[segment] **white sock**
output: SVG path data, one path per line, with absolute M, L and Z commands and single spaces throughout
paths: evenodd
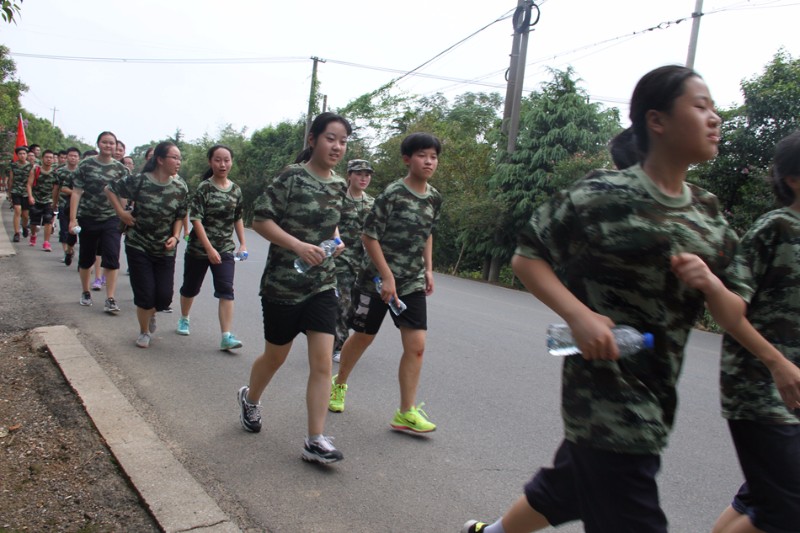
M 501 519 L 498 519 L 496 522 L 488 526 L 484 529 L 482 533 L 505 533 L 502 523 Z

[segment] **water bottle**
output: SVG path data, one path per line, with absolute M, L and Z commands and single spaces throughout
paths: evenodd
M 237 261 L 246 261 L 249 255 L 247 251 L 241 251 L 235 255 L 234 260 Z
M 653 335 L 649 333 L 641 333 L 632 327 L 623 325 L 612 328 L 618 348 L 620 357 L 627 357 L 645 349 L 652 349 L 654 345 Z M 566 324 L 551 324 L 547 330 L 547 349 L 551 356 L 566 356 L 580 354 L 581 352 L 575 344 L 571 331 Z
M 389 306 L 391 311 L 396 315 L 398 315 L 403 312 L 407 307 L 405 303 L 400 300 L 392 297 L 389 302 Z M 381 278 L 376 276 L 373 280 L 375 284 L 376 291 L 380 294 L 382 290 L 382 282 Z
M 326 258 L 332 256 L 336 248 L 342 242 L 337 236 L 336 238 L 327 240 L 319 244 L 319 247 L 322 248 L 325 254 Z M 294 266 L 298 273 L 304 273 L 313 265 L 309 265 L 299 257 L 294 260 Z
M 81 231 L 81 227 L 78 225 L 77 225 L 72 229 L 72 233 L 75 235 L 78 235 Z

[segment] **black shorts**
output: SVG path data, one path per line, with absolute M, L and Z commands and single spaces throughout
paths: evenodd
M 729 420 L 728 424 L 746 482 L 740 488 L 731 505 L 737 512 L 748 516 L 755 527 L 768 533 L 784 533 L 797 532 L 800 525 L 800 425 L 775 425 L 743 420 Z
M 224 253 L 220 255 L 222 262 L 218 264 L 213 264 L 205 257 L 200 258 L 186 254 L 184 258 L 184 268 L 183 283 L 180 291 L 180 295 L 187 298 L 193 298 L 198 295 L 201 289 L 207 269 L 211 269 L 214 287 L 214 296 L 219 299 L 234 300 L 234 284 L 235 262 L 233 253 Z
M 349 325 L 354 331 L 371 335 L 377 334 L 385 316 L 388 311 L 397 328 L 404 327 L 419 330 L 427 330 L 427 316 L 426 297 L 423 290 L 400 296 L 400 300 L 408 307 L 399 316 L 389 311 L 389 307 L 376 292 L 363 292 L 356 287 L 353 291 L 352 304 L 352 312 L 350 318 Z
M 79 237 L 80 244 L 78 266 L 82 269 L 89 269 L 94 265 L 97 254 L 102 256 L 101 267 L 111 270 L 119 269 L 119 261 L 121 242 L 121 234 L 118 229 L 119 218 L 115 216 L 103 221 L 97 221 L 93 219 L 83 218 L 78 219 L 81 230 Z
M 285 305 L 270 302 L 262 295 L 262 307 L 265 341 L 278 346 L 289 344 L 300 333 L 312 331 L 335 335 L 336 321 L 338 302 L 334 288 L 313 295 L 309 298 L 297 304 Z
M 59 212 L 58 216 L 59 238 L 59 243 L 65 243 L 69 246 L 74 246 L 77 241 L 77 236 L 69 232 L 69 223 L 70 215 L 68 207 L 66 210 L 62 208 Z
M 28 196 L 14 193 L 12 193 L 12 205 L 16 206 L 20 206 L 22 211 L 28 211 L 29 205 Z
M 32 226 L 42 226 L 52 224 L 53 218 L 53 212 L 50 204 L 37 203 L 29 207 L 29 224 Z
M 628 532 L 647 533 L 667 533 L 667 520 L 660 506 L 655 477 L 660 468 L 660 456 L 618 453 L 590 448 L 563 441 L 554 458 L 554 467 L 542 468 L 525 486 L 524 491 L 529 505 L 544 516 L 553 527 L 571 521 L 582 520 L 586 533 Z
M 173 295 L 174 283 L 175 256 L 154 256 L 126 245 L 126 255 L 128 260 L 130 279 L 130 283 L 134 298 L 134 303 L 137 307 L 148 310 L 154 308 L 158 311 L 162 311 L 170 307 Z

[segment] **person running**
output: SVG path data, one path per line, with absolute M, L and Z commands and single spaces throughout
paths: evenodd
M 720 379 L 722 414 L 726 419 L 746 481 L 713 526 L 713 533 L 797 532 L 800 522 L 800 329 L 796 319 L 800 314 L 800 265 L 797 260 L 800 255 L 800 130 L 784 138 L 777 144 L 770 176 L 776 197 L 783 206 L 760 217 L 742 239 L 743 254 L 752 274 L 755 292 L 747 312 L 748 320 L 781 351 L 770 361 L 761 361 L 729 335 L 723 337 Z
M 353 130 L 345 118 L 326 111 L 316 117 L 310 128 L 307 147 L 297 159 L 268 184 L 265 191 L 255 202 L 253 230 L 271 242 L 260 291 L 264 321 L 265 349 L 252 365 L 249 383 L 238 391 L 237 399 L 240 410 L 240 421 L 244 429 L 251 432 L 259 432 L 262 427 L 260 399 L 275 374 L 285 361 L 298 333 L 306 334 L 310 369 L 306 395 L 308 431 L 301 457 L 307 461 L 326 464 L 342 460 L 344 455 L 332 445 L 330 438 L 323 435 L 329 394 L 336 315 L 336 279 L 334 262 L 317 243 L 338 237 L 338 223 L 347 185 L 333 170 L 345 155 L 348 137 Z M 293 264 L 298 257 L 312 268 L 299 274 Z M 337 253 L 344 247 L 340 243 Z
M 634 140 L 643 161 L 624 170 L 595 170 L 537 209 L 521 233 L 512 263 L 514 272 L 532 294 L 562 317 L 570 327 L 583 357 L 564 357 L 562 375 L 562 414 L 565 436 L 555 455 L 553 467 L 541 468 L 525 486 L 524 493 L 499 520 L 491 524 L 472 520 L 463 525 L 462 533 L 521 533 L 581 520 L 587 532 L 667 533 L 667 520 L 659 501 L 656 477 L 676 412 L 678 383 L 687 337 L 706 306 L 719 326 L 734 333 L 762 356 L 775 351 L 744 319 L 745 302 L 752 294 L 746 270 L 737 254 L 738 238 L 726 222 L 717 198 L 685 181 L 689 166 L 713 159 L 717 155 L 721 122 L 706 84 L 695 71 L 681 66 L 664 66 L 651 71 L 638 81 L 629 108 Z M 619 351 L 610 327 L 625 324 L 654 335 L 654 348 L 618 361 Z
M 80 152 L 78 148 L 72 146 L 66 150 L 66 164 L 56 170 L 57 182 L 57 198 L 54 198 L 54 204 L 58 206 L 59 236 L 59 241 L 62 245 L 64 256 L 63 261 L 66 266 L 71 266 L 74 255 L 74 247 L 77 242 L 77 236 L 69 232 L 70 208 L 70 200 L 72 192 L 73 180 L 80 158 Z
M 27 192 L 29 205 L 30 233 L 30 246 L 36 246 L 38 226 L 44 226 L 42 247 L 45 252 L 52 252 L 50 241 L 54 209 L 53 199 L 58 188 L 57 177 L 53 167 L 55 154 L 50 150 L 44 150 L 42 157 L 42 167 L 37 166 L 32 169 L 27 181 Z
M 70 199 L 70 214 L 69 231 L 74 234 L 77 226 L 81 226 L 78 268 L 82 289 L 80 304 L 84 306 L 92 306 L 92 298 L 89 290 L 91 268 L 94 264 L 99 249 L 101 255 L 101 265 L 106 281 L 106 299 L 104 305 L 104 311 L 110 314 L 118 314 L 120 309 L 115 299 L 115 294 L 119 268 L 120 244 L 119 218 L 104 192 L 107 185 L 128 175 L 127 169 L 112 157 L 116 144 L 116 136 L 107 130 L 97 137 L 98 155 L 87 157 L 79 163 L 74 175 L 72 193 Z
M 200 291 L 206 272 L 210 267 L 213 278 L 214 296 L 219 299 L 218 312 L 221 333 L 220 350 L 241 349 L 242 343 L 231 331 L 234 308 L 235 245 L 231 235 L 235 231 L 239 244 L 239 254 L 246 253 L 245 235 L 243 220 L 243 198 L 241 188 L 228 178 L 233 160 L 233 151 L 225 145 L 214 145 L 208 150 L 207 155 L 210 167 L 204 175 L 204 179 L 192 196 L 189 204 L 190 220 L 193 227 L 185 254 L 183 284 L 180 290 L 181 316 L 178 321 L 177 334 L 190 335 L 190 312 L 194 299 Z
M 32 164 L 27 161 L 28 149 L 24 146 L 20 146 L 15 149 L 16 161 L 12 161 L 10 165 L 10 171 L 8 175 L 7 188 L 8 190 L 7 195 L 13 206 L 13 223 L 14 233 L 12 241 L 16 243 L 20 242 L 20 230 L 23 238 L 28 238 L 29 208 L 29 204 L 27 188 L 27 180 L 33 168 Z
M 336 364 L 340 361 L 341 348 L 349 336 L 348 320 L 352 309 L 352 292 L 362 267 L 364 252 L 361 236 L 365 220 L 372 207 L 374 199 L 365 192 L 374 172 L 369 162 L 361 159 L 355 159 L 348 162 L 347 169 L 348 188 L 341 215 L 339 226 L 341 239 L 345 245 L 344 252 L 335 259 L 339 302 L 333 360 Z
M 127 175 L 122 179 L 109 183 L 106 189 L 106 194 L 119 219 L 128 226 L 125 242 L 125 249 L 130 269 L 130 280 L 139 328 L 136 345 L 141 348 L 149 348 L 156 326 L 155 312 L 170 305 L 173 296 L 175 253 L 180 240 L 180 229 L 187 214 L 188 200 L 188 189 L 185 183 L 177 177 L 182 161 L 180 150 L 173 142 L 167 141 L 157 144 L 153 156 L 146 164 L 141 174 Z M 121 198 L 133 200 L 133 211 L 127 211 Z
M 400 395 L 399 407 L 390 423 L 391 429 L 413 433 L 428 433 L 437 429 L 416 401 L 426 341 L 427 325 L 427 299 L 434 291 L 432 255 L 434 230 L 441 211 L 442 195 L 428 183 L 437 168 L 442 145 L 436 137 L 427 133 L 415 133 L 406 137 L 401 144 L 402 160 L 408 168 L 407 176 L 390 184 L 376 199 L 364 225 L 362 240 L 369 259 L 359 278 L 354 296 L 355 306 L 350 323 L 354 332 L 342 347 L 339 374 L 333 377 L 328 409 L 338 413 L 344 411 L 348 377 L 361 357 L 373 341 L 389 308 L 390 301 L 401 301 L 408 307 L 400 314 L 391 313 L 392 320 L 399 330 L 403 349 L 398 372 Z M 380 292 L 376 291 L 375 278 L 381 278 L 382 286 Z

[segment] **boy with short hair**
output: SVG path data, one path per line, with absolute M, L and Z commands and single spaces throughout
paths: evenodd
M 74 255 L 74 247 L 77 242 L 77 235 L 69 232 L 70 208 L 70 202 L 73 184 L 72 181 L 78 165 L 80 161 L 80 150 L 75 147 L 71 147 L 66 150 L 66 164 L 56 169 L 57 183 L 53 201 L 58 210 L 59 234 L 59 241 L 62 245 L 64 253 L 64 257 L 63 261 L 66 266 L 71 266 Z
M 12 203 L 14 211 L 13 218 L 13 223 L 14 231 L 13 242 L 20 242 L 20 220 L 22 224 L 22 237 L 28 237 L 28 216 L 27 179 L 33 167 L 27 160 L 28 154 L 28 150 L 26 146 L 20 146 L 15 149 L 17 160 L 12 162 L 10 166 L 10 171 L 8 175 L 8 195 Z
M 408 169 L 407 176 L 390 184 L 376 199 L 365 223 L 362 238 L 368 257 L 354 293 L 355 307 L 350 324 L 354 331 L 342 348 L 339 374 L 334 377 L 328 409 L 335 412 L 343 411 L 348 376 L 375 337 L 389 307 L 390 299 L 403 300 L 407 307 L 400 315 L 390 314 L 401 333 L 403 352 L 399 366 L 400 406 L 390 424 L 394 430 L 425 434 L 437 428 L 415 402 L 422 365 L 426 339 L 427 319 L 426 297 L 433 293 L 432 234 L 441 211 L 442 195 L 428 183 L 437 168 L 441 145 L 436 137 L 427 133 L 414 133 L 405 138 L 401 145 L 402 158 Z M 377 294 L 374 280 L 378 276 L 382 281 L 382 290 Z
M 31 170 L 27 182 L 27 191 L 30 215 L 31 234 L 30 239 L 30 246 L 36 246 L 38 226 L 44 226 L 44 236 L 42 245 L 43 251 L 52 252 L 49 240 L 51 236 L 54 206 L 52 200 L 58 187 L 56 174 L 53 168 L 54 154 L 51 150 L 44 150 L 42 158 L 42 166 L 36 166 Z

